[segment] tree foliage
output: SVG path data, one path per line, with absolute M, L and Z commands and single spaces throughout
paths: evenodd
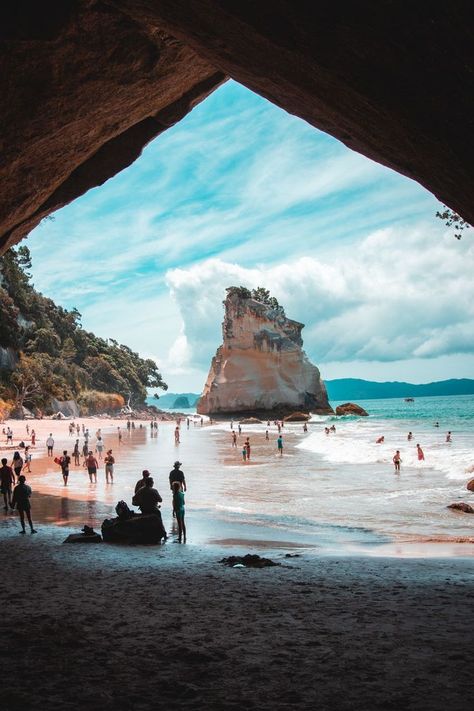
M 449 208 L 445 206 L 443 212 L 437 211 L 436 216 L 444 221 L 446 226 L 450 228 L 455 228 L 454 237 L 459 240 L 462 238 L 462 232 L 466 229 L 470 229 L 471 225 L 467 222 L 458 214 Z
M 16 250 L 10 249 L 0 260 L 0 346 L 14 348 L 20 355 L 17 368 L 12 372 L 6 371 L 0 372 L 0 396 L 19 405 L 45 407 L 53 395 L 58 399 L 77 399 L 85 391 L 112 393 L 121 396 L 113 400 L 91 396 L 97 403 L 131 401 L 138 405 L 145 403 L 148 387 L 168 389 L 155 362 L 141 357 L 127 346 L 112 339 L 105 340 L 83 329 L 81 325 L 81 315 L 75 308 L 70 311 L 61 307 L 35 290 L 30 282 L 31 256 L 27 247 L 22 246 Z M 89 402 L 86 406 L 89 411 L 99 411 Z

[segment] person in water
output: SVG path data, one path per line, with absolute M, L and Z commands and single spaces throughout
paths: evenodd
M 395 470 L 395 472 L 400 472 L 400 465 L 402 460 L 401 459 L 400 452 L 401 451 L 397 450 L 393 457 L 393 461 Z
M 185 498 L 183 490 L 180 487 L 178 482 L 174 482 L 172 487 L 173 493 L 173 508 L 175 512 L 178 526 L 178 539 L 179 543 L 183 542 L 186 543 L 185 509 Z
M 73 451 L 74 460 L 75 466 L 79 466 L 80 464 L 80 454 L 79 443 L 79 439 L 76 439 L 76 440 Z
M 244 443 L 242 450 L 242 458 L 245 463 L 247 459 L 247 449 Z
M 89 476 L 90 483 L 97 483 L 97 473 L 98 463 L 92 451 L 89 451 L 88 455 L 83 465 L 87 468 Z
M 109 483 L 109 476 L 112 484 L 113 482 L 113 478 L 115 459 L 112 453 L 111 448 L 107 453 L 104 459 L 105 469 L 106 483 Z
M 413 439 L 413 435 L 411 431 L 410 431 L 407 436 L 407 440 L 410 441 Z
M 15 451 L 13 457 L 11 464 L 11 466 L 17 478 L 18 479 L 21 473 L 24 463 L 23 459 L 18 451 Z
M 17 509 L 19 513 L 22 530 L 20 531 L 21 535 L 26 533 L 25 526 L 25 513 L 29 524 L 32 534 L 37 533 L 33 526 L 31 515 L 31 506 L 30 499 L 32 492 L 31 487 L 26 484 L 26 478 L 24 475 L 20 475 L 18 483 L 13 492 L 12 503 L 12 507 Z
M 418 460 L 421 461 L 425 460 L 424 452 L 419 444 L 416 445 L 417 449 Z
M 452 442 L 451 433 L 451 431 L 448 431 L 446 437 L 446 442 Z
M 251 447 L 249 439 L 249 437 L 247 437 L 245 443 L 246 453 L 247 457 L 247 461 L 250 461 Z
M 278 452 L 280 456 L 283 456 L 283 438 L 281 433 L 277 439 L 277 446 Z
M 59 463 L 61 468 L 64 485 L 66 486 L 68 482 L 69 472 L 69 468 L 71 459 L 66 450 L 64 450 L 63 455 L 60 459 Z
M 377 445 L 378 444 L 384 443 L 384 436 L 380 436 L 382 437 L 379 437 L 376 441 Z
M 237 436 L 234 430 L 232 433 L 232 446 L 235 447 L 236 447 L 237 443 Z

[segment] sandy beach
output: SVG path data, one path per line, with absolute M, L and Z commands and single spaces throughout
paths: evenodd
M 4 600 L 12 601 L 4 623 L 5 646 L 2 661 L 2 677 L 9 680 L 1 692 L 4 710 L 60 708 L 69 709 L 287 709 L 370 710 L 374 709 L 465 710 L 471 708 L 474 686 L 468 669 L 471 656 L 474 588 L 472 545 L 438 542 L 354 544 L 344 538 L 330 546 L 326 541 L 336 529 L 323 530 L 318 537 L 298 537 L 293 529 L 271 529 L 247 516 L 237 523 L 228 512 L 210 511 L 200 489 L 206 484 L 210 500 L 219 500 L 221 482 L 215 472 L 239 472 L 239 479 L 225 479 L 226 494 L 234 504 L 247 490 L 252 497 L 257 476 L 264 477 L 261 461 L 274 456 L 274 444 L 253 433 L 255 457 L 243 472 L 239 452 L 229 447 L 229 433 L 191 427 L 177 449 L 173 440 L 173 423 L 160 423 L 160 435 L 153 439 L 145 428 L 126 434 L 126 422 L 91 419 L 83 421 L 93 435 L 100 426 L 107 445 L 118 452 L 117 482 L 107 487 L 100 472 L 98 485 L 91 486 L 83 466 L 71 470 L 71 484 L 63 488 L 58 467 L 45 457 L 44 442 L 51 431 L 58 449 L 71 449 L 76 437 L 68 437 L 68 422 L 44 421 L 29 423 L 38 433 L 30 480 L 34 490 L 33 509 L 39 535 L 19 537 L 16 514 L 7 514 L 1 524 L 0 564 L 7 573 L 0 584 Z M 105 515 L 112 515 L 116 499 L 129 495 L 145 456 L 165 495 L 166 473 L 174 456 L 187 461 L 186 474 L 189 478 L 188 545 L 177 545 L 169 501 L 163 502 L 163 519 L 171 536 L 168 543 L 160 546 L 62 545 L 66 536 L 88 522 L 97 526 Z M 281 565 L 264 569 L 228 568 L 220 562 L 224 556 L 257 552 Z M 260 479 L 261 503 L 270 502 L 267 486 L 273 485 L 272 498 L 286 496 L 281 479 Z M 210 468 L 211 458 L 216 464 L 206 479 L 198 480 L 199 470 Z M 23 438 L 25 423 L 14 422 L 9 426 Z M 117 426 L 125 429 L 122 445 L 118 445 Z M 285 434 L 289 447 L 300 435 Z M 292 460 L 289 451 L 285 472 Z

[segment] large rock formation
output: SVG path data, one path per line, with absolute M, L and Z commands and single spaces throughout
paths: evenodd
M 223 341 L 212 361 L 207 381 L 197 407 L 199 413 L 217 415 L 246 414 L 267 417 L 282 417 L 296 410 L 324 414 L 333 412 L 328 402 L 326 390 L 317 367 L 311 364 L 302 348 L 301 332 L 304 324 L 286 318 L 282 308 L 269 305 L 248 297 L 239 288 L 230 287 L 224 302 Z
M 474 224 L 474 193 L 472 123 L 474 93 L 472 89 L 474 36 L 471 3 L 415 3 L 408 12 L 405 2 L 362 0 L 356 3 L 268 1 L 253 2 L 223 2 L 219 0 L 49 0 L 45 2 L 4 2 L 0 14 L 0 123 L 3 131 L 0 140 L 0 251 L 22 238 L 45 216 L 128 166 L 151 139 L 173 124 L 229 76 L 366 155 L 418 181 Z

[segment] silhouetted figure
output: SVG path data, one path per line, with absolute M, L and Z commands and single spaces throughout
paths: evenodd
M 175 482 L 179 483 L 180 487 L 183 491 L 186 491 L 186 483 L 185 476 L 183 472 L 179 467 L 183 464 L 179 461 L 175 461 L 174 466 L 169 475 L 170 488 L 173 492 L 173 485 Z M 174 504 L 173 506 L 173 516 L 175 516 Z
M 147 479 L 151 476 L 150 472 L 147 470 L 143 470 L 142 474 L 142 478 L 138 480 L 135 486 L 134 493 L 136 494 L 139 490 L 141 488 L 145 486 L 146 484 Z
M 159 509 L 158 504 L 162 502 L 162 498 L 157 490 L 153 488 L 154 480 L 150 476 L 146 478 L 144 486 L 140 487 L 134 496 L 132 501 L 133 505 L 138 506 L 143 514 L 159 514 L 161 516 Z
M 8 464 L 6 458 L 2 458 L 1 462 L 2 466 L 0 469 L 0 483 L 1 493 L 3 494 L 4 502 L 4 509 L 6 513 L 9 505 L 12 508 L 12 489 L 15 483 L 15 478 L 13 470 Z
M 21 535 L 26 533 L 25 526 L 25 513 L 32 533 L 37 533 L 33 526 L 31 515 L 31 506 L 30 499 L 32 492 L 31 487 L 26 484 L 26 477 L 22 474 L 19 478 L 19 482 L 13 492 L 12 503 L 12 507 L 17 509 L 19 513 L 22 530 L 20 531 Z
M 185 510 L 185 498 L 183 490 L 180 487 L 179 482 L 174 482 L 172 486 L 173 494 L 173 508 L 175 513 L 178 526 L 178 539 L 179 543 L 186 542 Z

